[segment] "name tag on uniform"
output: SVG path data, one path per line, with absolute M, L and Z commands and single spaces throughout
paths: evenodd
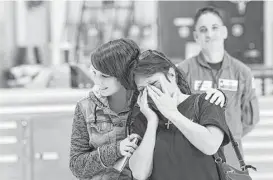
M 219 89 L 224 90 L 233 91 L 237 91 L 238 89 L 238 80 L 223 79 L 219 79 L 218 84 Z
M 207 81 L 195 80 L 194 83 L 194 90 L 199 91 L 205 91 L 211 88 L 212 88 L 212 83 L 213 85 L 212 81 Z

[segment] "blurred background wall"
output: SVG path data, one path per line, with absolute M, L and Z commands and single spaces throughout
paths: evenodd
M 107 41 L 122 37 L 127 37 L 136 41 L 143 50 L 150 48 L 162 50 L 175 64 L 199 52 L 199 47 L 194 41 L 192 35 L 193 17 L 198 8 L 208 5 L 213 5 L 220 9 L 229 32 L 229 36 L 226 42 L 226 48 L 229 53 L 236 57 L 251 68 L 255 77 L 256 90 L 259 97 L 261 122 L 257 126 L 244 140 L 245 158 L 247 162 L 257 167 L 259 172 L 251 172 L 254 180 L 273 180 L 273 115 L 272 111 L 273 99 L 273 10 L 273 1 L 267 1 L 108 1 L 67 1 L 63 0 L 45 1 L 31 1 L 16 0 L 12 1 L 0 1 L 0 180 L 44 180 L 75 179 L 68 168 L 69 142 L 74 109 L 76 102 L 87 94 L 93 84 L 88 71 L 90 54 L 94 48 Z

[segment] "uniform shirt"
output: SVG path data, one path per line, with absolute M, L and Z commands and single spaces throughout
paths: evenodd
M 214 160 L 212 156 L 206 155 L 192 145 L 187 139 L 172 123 L 168 130 L 165 125 L 166 119 L 160 115 L 159 118 L 159 125 L 157 131 L 156 138 L 153 161 L 153 168 L 151 176 L 148 180 L 219 180 L 219 178 Z M 200 96 L 199 105 L 199 124 L 203 126 L 212 125 L 217 127 L 224 132 L 224 137 L 222 145 L 226 145 L 229 141 L 227 124 L 225 123 L 224 110 L 218 106 L 211 104 L 204 99 L 205 94 Z M 194 102 L 197 95 L 191 95 L 177 107 L 179 112 L 189 119 L 195 119 Z M 147 126 L 147 121 L 145 117 L 142 113 L 139 113 L 132 124 L 132 132 L 138 134 L 142 137 L 144 136 Z
M 208 63 L 204 59 L 203 53 L 200 53 L 199 55 L 183 61 L 179 65 L 178 63 L 178 68 L 184 72 L 187 80 L 193 93 L 200 93 L 204 92 L 209 88 L 217 88 L 221 90 L 226 94 L 227 98 L 227 103 L 226 110 L 225 114 L 227 123 L 235 139 L 239 140 L 246 134 L 252 130 L 254 126 L 258 123 L 259 119 L 259 112 L 258 103 L 256 95 L 253 81 L 254 79 L 249 68 L 238 60 L 232 57 L 226 52 L 225 52 L 221 68 L 218 71 L 210 67 Z
M 70 153 L 70 168 L 73 174 L 80 179 L 93 180 L 107 180 L 114 179 L 125 180 L 130 179 L 131 173 L 128 167 L 124 169 L 120 177 L 118 179 L 119 173 L 113 167 L 118 159 L 122 157 L 119 150 L 119 145 L 120 141 L 126 138 L 125 128 L 128 114 L 129 114 L 129 107 L 117 114 L 110 109 L 107 98 L 100 95 L 99 91 L 98 91 L 95 86 L 88 96 L 82 99 L 77 103 L 75 111 L 72 129 Z

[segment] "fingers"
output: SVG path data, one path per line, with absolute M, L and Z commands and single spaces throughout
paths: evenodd
M 220 105 L 222 107 L 223 107 L 225 102 L 225 98 L 222 93 L 218 92 L 217 92 L 213 94 L 210 100 L 210 103 L 215 103 L 213 104 Z
M 176 90 L 172 95 L 171 97 L 173 98 L 177 98 L 178 94 L 178 92 Z
M 225 94 L 221 91 L 218 90 L 218 91 L 221 95 L 222 99 L 221 97 L 221 101 L 220 106 L 223 107 L 224 107 L 224 106 L 226 102 L 226 98 Z
M 163 80 L 161 79 L 163 78 L 160 78 L 160 82 L 162 90 L 163 93 L 170 94 Z
M 135 150 L 135 148 L 128 146 L 127 145 L 124 149 L 125 152 L 133 153 Z
M 130 145 L 129 143 L 127 147 L 133 148 L 135 151 L 136 149 L 138 146 L 138 145 L 132 142 Z M 132 152 L 133 152 L 133 151 L 132 150 Z
M 220 104 L 221 108 L 222 106 L 222 109 L 225 103 L 225 98 Z
M 210 92 L 206 92 L 205 100 L 211 99 L 210 98 L 212 95 L 212 93 Z
M 206 95 L 205 99 L 208 100 L 210 99 L 210 103 L 214 103 L 219 96 L 220 95 L 215 93 L 219 92 L 215 89 L 211 88 L 206 91 Z
M 159 104 L 158 98 L 160 97 L 151 89 L 152 88 L 147 87 L 148 94 L 151 98 L 156 106 L 160 105 Z
M 147 87 L 148 93 L 150 97 L 151 97 L 155 104 L 157 101 L 157 99 L 158 95 L 148 86 Z
M 219 96 L 215 103 L 215 105 L 219 105 L 222 101 L 222 100 Z
M 222 92 L 216 89 L 210 89 L 206 91 L 206 95 L 205 99 L 208 100 L 210 99 L 210 103 L 214 103 L 216 105 L 221 105 L 219 106 L 223 107 L 225 102 L 225 98 Z
M 138 105 L 141 107 L 146 104 L 147 104 L 147 89 L 146 88 L 144 89 L 142 94 L 139 94 L 137 101 Z
M 154 86 L 147 85 L 149 86 L 147 87 L 149 87 L 157 94 L 155 95 L 161 96 L 163 94 L 160 89 L 159 89 Z
M 132 134 L 128 137 L 130 141 L 131 141 L 136 138 L 140 139 L 140 136 L 139 135 L 134 133 L 135 134 Z
M 216 92 L 212 90 L 214 89 L 210 89 L 206 91 L 206 95 L 205 99 L 207 100 L 211 98 L 209 97 L 211 97 L 213 93 L 214 93 Z
M 213 96 L 210 98 L 210 103 L 214 103 L 217 99 L 219 97 L 219 93 L 215 93 L 211 95 Z
M 145 87 L 143 94 L 142 99 L 143 97 L 143 103 L 146 104 L 147 104 L 147 93 L 148 95 L 147 90 Z
M 220 107 L 223 107 L 225 102 L 225 96 L 224 95 L 220 93 L 218 96 L 218 98 L 216 102 L 215 103 L 216 105 L 220 105 Z
M 122 149 L 121 153 L 122 155 L 127 157 L 131 157 L 131 156 L 137 148 L 138 146 L 132 142 L 128 143 L 130 144 L 125 145 Z

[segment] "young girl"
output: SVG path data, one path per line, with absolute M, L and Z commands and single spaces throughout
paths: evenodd
M 93 52 L 91 59 L 91 75 L 93 78 L 95 86 L 91 91 L 88 96 L 79 101 L 76 106 L 71 137 L 70 160 L 70 168 L 74 175 L 80 179 L 100 180 L 121 179 L 131 179 L 131 172 L 127 165 L 121 174 L 114 168 L 118 160 L 125 156 L 130 157 L 137 147 L 131 140 L 138 136 L 133 134 L 126 138 L 125 128 L 127 119 L 137 98 L 138 92 L 133 90 L 135 85 L 129 69 L 133 69 L 137 62 L 140 51 L 136 43 L 128 39 L 118 39 L 104 44 Z M 212 92 L 210 90 L 208 97 L 212 95 L 211 100 L 216 100 L 215 103 L 220 103 L 225 101 L 223 94 L 219 91 Z
M 131 140 L 137 136 L 133 135 L 126 138 L 125 127 L 128 114 L 130 109 L 129 102 L 133 97 L 133 93 L 130 80 L 128 77 L 128 68 L 133 65 L 140 52 L 139 47 L 132 40 L 126 39 L 118 39 L 107 43 L 95 50 L 91 57 L 92 64 L 90 69 L 92 78 L 94 80 L 95 86 L 88 96 L 79 101 L 76 106 L 71 139 L 70 160 L 70 168 L 74 175 L 81 179 L 103 180 L 116 179 L 131 179 L 131 173 L 127 166 L 121 174 L 114 168 L 116 161 L 125 156 L 130 157 L 137 146 Z
M 200 95 L 198 121 L 195 117 L 195 110 L 194 105 L 197 94 L 192 95 L 187 82 L 176 66 L 169 61 L 162 53 L 155 51 L 149 50 L 144 52 L 140 55 L 139 62 L 133 70 L 134 77 L 137 87 L 140 92 L 137 102 L 140 108 L 141 113 L 132 119 L 131 130 L 142 137 L 142 142 L 129 160 L 129 165 L 134 177 L 139 180 L 165 180 L 169 179 L 174 180 L 219 180 L 217 169 L 212 155 L 216 153 L 220 147 L 229 142 L 228 129 L 225 120 L 224 111 L 219 105 L 211 104 L 205 100 L 205 94 Z

